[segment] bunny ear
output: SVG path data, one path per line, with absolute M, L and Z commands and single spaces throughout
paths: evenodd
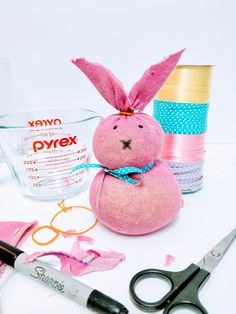
M 108 69 L 103 66 L 99 64 L 90 62 L 83 58 L 72 60 L 72 63 L 76 65 L 87 77 L 94 85 L 99 92 L 107 101 L 110 104 L 114 107 L 119 110 L 125 110 L 125 104 L 128 102 L 127 95 L 121 83 Z
M 174 69 L 178 61 L 182 54 L 185 49 L 175 53 L 164 59 L 159 63 L 152 66 L 147 70 L 142 77 L 133 87 L 128 96 L 130 103 L 131 108 L 136 109 L 142 111 L 145 107 L 153 98 L 157 92 L 161 87 L 167 79 L 168 77 Z

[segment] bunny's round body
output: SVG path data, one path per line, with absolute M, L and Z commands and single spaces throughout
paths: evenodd
M 93 146 L 95 154 L 100 163 L 110 169 L 115 169 L 125 167 L 134 167 L 141 168 L 154 161 L 154 165 L 152 169 L 142 174 L 138 174 L 130 175 L 135 179 L 140 180 L 139 184 L 131 184 L 100 171 L 96 176 L 92 184 L 90 191 L 90 199 L 91 205 L 102 223 L 117 232 L 132 235 L 144 234 L 157 230 L 172 221 L 177 215 L 182 204 L 182 200 L 180 196 L 180 191 L 175 178 L 170 169 L 167 165 L 156 159 L 162 143 L 162 131 L 158 124 L 149 116 L 143 113 L 138 113 L 133 115 L 112 115 L 100 123 L 94 135 Z
M 150 169 L 140 174 L 130 174 L 131 178 L 140 183 L 134 184 L 113 176 L 102 169 L 95 177 L 90 190 L 90 203 L 98 218 L 101 222 L 111 229 L 122 234 L 135 235 L 150 233 L 163 227 L 175 219 L 183 203 L 181 193 L 176 179 L 168 165 L 157 159 L 163 143 L 163 132 L 159 124 L 150 116 L 142 112 L 145 107 L 165 81 L 175 66 L 183 51 L 181 51 L 170 56 L 162 62 L 151 67 L 145 72 L 143 76 L 134 86 L 128 96 L 121 84 L 109 70 L 98 64 L 90 62 L 84 59 L 78 59 L 73 61 L 85 74 L 92 82 L 104 98 L 118 110 L 119 114 L 114 114 L 101 121 L 95 132 L 93 140 L 93 149 L 97 159 L 105 169 L 113 170 L 131 167 L 142 169 L 150 165 Z
M 103 178 L 104 174 L 101 170 L 96 176 L 91 187 L 90 194 L 90 202 L 100 221 L 108 227 L 116 232 L 128 235 L 137 235 L 146 234 L 157 230 L 168 224 L 175 219 L 182 205 L 179 196 L 179 190 L 169 169 L 162 162 L 156 161 L 154 167 L 149 171 L 143 175 L 143 181 L 139 186 L 129 185 L 125 182 L 108 175 Z M 103 186 L 100 194 L 100 187 L 103 180 Z M 97 199 L 99 194 L 99 201 Z

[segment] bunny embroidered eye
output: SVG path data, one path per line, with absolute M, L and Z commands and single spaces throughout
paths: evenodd
M 143 126 L 142 125 L 138 125 L 139 128 L 143 128 Z
M 117 129 L 118 126 L 116 124 L 113 128 L 114 130 Z

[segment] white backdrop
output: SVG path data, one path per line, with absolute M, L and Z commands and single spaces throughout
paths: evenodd
M 188 48 L 181 60 L 180 64 L 214 64 L 207 142 L 225 143 L 236 142 L 236 128 L 235 124 L 236 108 L 235 82 L 236 64 L 235 58 L 236 52 L 235 34 L 236 28 L 236 21 L 235 17 L 236 5 L 235 0 L 130 0 L 11 0 L 0 0 L 0 57 L 10 57 L 14 82 L 28 98 L 27 105 L 41 107 L 62 105 L 67 106 L 79 105 L 98 111 L 105 115 L 114 111 L 111 106 L 107 105 L 89 82 L 70 62 L 71 58 L 84 56 L 89 59 L 105 64 L 116 74 L 128 89 L 141 75 L 148 66 L 158 61 L 170 53 L 184 47 Z M 152 113 L 152 103 L 146 110 Z

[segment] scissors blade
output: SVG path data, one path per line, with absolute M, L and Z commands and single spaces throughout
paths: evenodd
M 223 257 L 226 252 L 236 237 L 236 228 L 235 228 L 214 247 L 209 251 L 197 265 L 201 268 L 206 270 L 211 273 L 212 271 L 218 264 Z

